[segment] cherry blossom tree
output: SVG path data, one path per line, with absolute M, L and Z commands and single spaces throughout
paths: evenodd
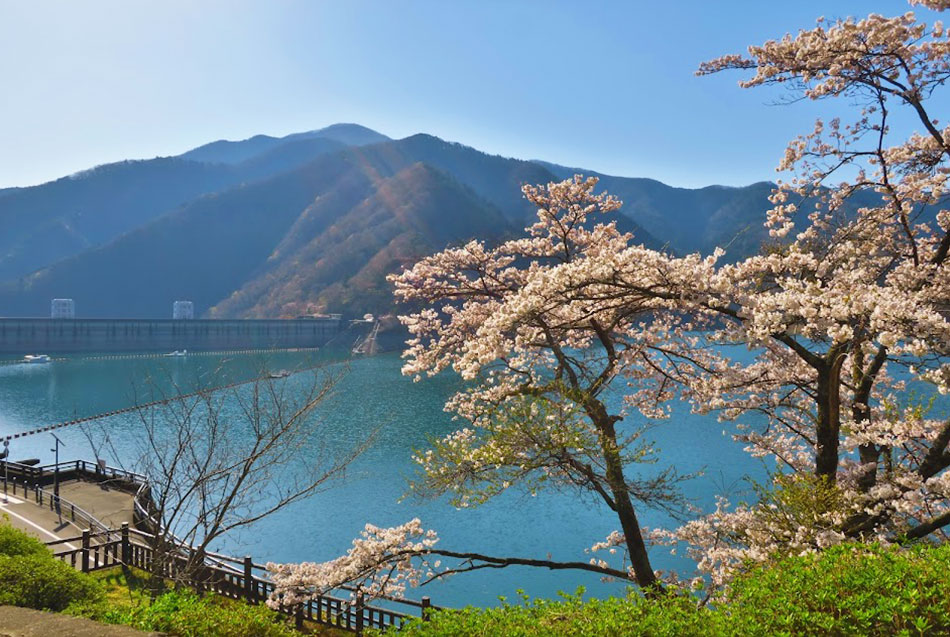
M 818 22 L 817 27 L 702 64 L 700 75 L 736 70 L 753 72 L 740 86 L 779 85 L 794 99 L 841 100 L 855 107 L 853 120 L 818 121 L 813 131 L 789 143 L 765 221 L 773 240 L 760 254 L 723 264 L 722 254 L 674 256 L 638 245 L 611 224 L 590 225 L 587 218 L 619 207 L 617 200 L 595 193 L 595 181 L 579 177 L 543 188 L 525 187 L 525 195 L 539 207 L 539 219 L 525 237 L 492 249 L 476 242 L 431 256 L 393 279 L 399 298 L 426 306 L 404 319 L 412 335 L 404 371 L 417 377 L 452 369 L 471 382 L 471 388 L 454 396 L 446 406 L 468 424 L 420 455 L 420 493 L 451 493 L 458 505 L 475 505 L 514 485 L 573 487 L 598 496 L 617 516 L 619 529 L 592 549 L 619 549 L 620 566 L 592 560 L 604 573 L 629 569 L 641 586 L 657 586 L 647 553 L 647 540 L 687 543 L 702 572 L 720 585 L 746 564 L 783 554 L 817 550 L 847 540 L 902 542 L 942 537 L 950 522 L 950 419 L 930 409 L 933 395 L 950 393 L 950 210 L 945 208 L 950 170 L 950 131 L 930 111 L 950 73 L 950 35 L 939 22 L 927 26 L 912 13 Z M 735 422 L 736 436 L 753 455 L 771 460 L 775 474 L 753 503 L 733 505 L 722 498 L 713 512 L 673 530 L 642 532 L 633 503 L 670 507 L 680 504 L 673 473 L 660 471 L 645 477 L 638 464 L 657 460 L 655 452 L 625 417 L 634 409 L 652 421 L 669 416 L 673 400 L 687 400 L 695 411 Z M 393 555 L 378 551 L 374 577 L 409 556 L 426 560 L 438 554 L 434 547 L 402 548 Z M 900 112 L 914 119 L 917 132 L 899 138 L 890 126 Z M 607 389 L 625 386 L 622 410 L 608 410 Z M 946 0 L 919 0 L 913 3 L 936 11 L 950 8 Z
M 423 475 L 414 488 L 424 494 L 451 493 L 458 507 L 478 504 L 517 484 L 531 489 L 568 487 L 591 494 L 618 516 L 631 573 L 641 587 L 657 586 L 633 502 L 672 510 L 683 505 L 675 486 L 681 478 L 671 468 L 650 473 L 628 467 L 656 462 L 656 454 L 640 427 L 620 426 L 625 412 L 610 410 L 605 396 L 641 345 L 628 339 L 653 303 L 617 305 L 605 300 L 574 299 L 564 294 L 572 282 L 559 276 L 565 266 L 600 263 L 631 244 L 632 235 L 619 233 L 614 223 L 597 223 L 595 216 L 619 209 L 620 202 L 606 194 L 594 195 L 597 179 L 576 177 L 562 182 L 522 188 L 526 198 L 538 208 L 538 221 L 527 229 L 527 238 L 509 241 L 491 250 L 477 241 L 433 255 L 393 279 L 397 297 L 408 302 L 422 302 L 427 308 L 403 318 L 411 334 L 404 374 L 433 375 L 450 368 L 474 384 L 448 401 L 447 408 L 472 425 L 445 437 L 417 459 Z
M 640 346 L 626 337 L 636 332 L 646 307 L 606 302 L 575 301 L 562 295 L 571 282 L 558 277 L 559 267 L 601 261 L 629 246 L 633 238 L 595 217 L 618 209 L 620 201 L 594 191 L 598 180 L 579 176 L 560 183 L 523 187 L 524 194 L 538 209 L 538 221 L 527 229 L 527 236 L 490 248 L 477 241 L 426 258 L 392 279 L 398 298 L 424 308 L 401 319 L 411 332 L 403 372 L 419 379 L 451 369 L 470 382 L 469 388 L 453 396 L 445 406 L 467 424 L 415 458 L 421 473 L 411 489 L 423 497 L 448 494 L 457 507 L 476 506 L 517 485 L 533 493 L 541 489 L 571 489 L 591 496 L 611 509 L 623 531 L 624 563 L 612 567 L 603 560 L 565 562 L 529 557 L 502 557 L 434 549 L 434 536 L 425 535 L 424 545 L 412 540 L 423 536 L 417 521 L 387 530 L 369 526 L 348 555 L 326 565 L 273 566 L 286 599 L 322 592 L 346 581 L 358 582 L 364 594 L 401 593 L 407 580 L 415 583 L 452 573 L 517 565 L 590 571 L 608 577 L 634 581 L 651 590 L 661 589 L 641 535 L 637 505 L 652 506 L 676 512 L 684 505 L 675 485 L 682 479 L 673 469 L 655 469 L 656 452 L 644 435 L 645 428 L 623 423 L 624 412 L 610 409 L 606 396 Z M 434 557 L 452 558 L 452 562 L 432 567 Z
M 853 122 L 818 122 L 813 132 L 792 142 L 778 168 L 794 175 L 774 189 L 767 224 L 776 243 L 760 255 L 688 274 L 684 261 L 670 258 L 664 267 L 683 276 L 678 280 L 650 265 L 634 249 L 617 258 L 622 267 L 608 277 L 587 277 L 592 292 L 575 291 L 579 297 L 600 298 L 605 284 L 613 297 L 641 306 L 646 298 L 680 299 L 667 336 L 646 351 L 647 364 L 633 374 L 643 398 L 658 397 L 668 382 L 678 385 L 697 410 L 737 421 L 747 429 L 738 436 L 753 454 L 776 459 L 779 467 L 772 490 L 756 504 L 731 508 L 723 501 L 713 515 L 689 523 L 667 537 L 690 542 L 701 567 L 721 582 L 748 560 L 764 560 L 778 552 L 814 550 L 848 539 L 904 541 L 931 536 L 950 524 L 950 449 L 950 419 L 928 418 L 927 401 L 913 400 L 907 389 L 929 380 L 943 394 L 950 385 L 950 322 L 950 276 L 946 263 L 950 246 L 950 214 L 944 207 L 950 152 L 950 129 L 941 129 L 928 108 L 950 73 L 950 39 L 940 23 L 928 27 L 909 13 L 895 18 L 872 15 L 862 20 L 819 21 L 818 27 L 750 48 L 748 57 L 731 55 L 701 65 L 700 75 L 736 69 L 755 71 L 741 86 L 781 85 L 794 97 L 815 100 L 845 98 L 858 108 Z M 920 132 L 895 140 L 889 122 L 899 108 L 917 119 Z M 737 343 L 755 352 L 751 363 L 729 354 Z M 766 428 L 747 428 L 749 414 L 765 415 Z M 945 8 L 941 2 L 920 3 L 935 9 Z

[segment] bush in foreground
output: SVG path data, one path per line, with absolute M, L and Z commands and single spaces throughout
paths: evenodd
M 103 584 L 95 577 L 81 573 L 55 558 L 44 544 L 7 524 L 0 522 L 0 604 L 69 613 L 112 624 L 121 624 L 147 630 L 161 631 L 177 637 L 288 637 L 299 634 L 288 627 L 285 619 L 262 605 L 254 606 L 210 596 L 200 596 L 188 590 L 166 593 L 149 604 L 144 596 L 131 594 L 125 589 L 130 601 L 123 603 L 107 598 Z
M 180 590 L 163 594 L 150 603 L 122 606 L 111 604 L 85 608 L 73 608 L 73 612 L 110 624 L 121 624 L 144 630 L 160 631 L 176 637 L 291 637 L 300 635 L 287 625 L 284 618 L 262 605 L 252 605 L 208 595 L 201 596 L 189 590 Z
M 523 637 L 545 636 L 684 635 L 742 636 L 751 635 L 925 635 L 950 634 L 950 545 L 916 547 L 908 550 L 861 545 L 845 545 L 817 554 L 787 558 L 769 566 L 757 567 L 735 581 L 727 598 L 715 607 L 697 608 L 697 598 L 687 595 L 672 595 L 662 600 L 647 600 L 634 593 L 624 599 L 582 601 L 579 596 L 570 596 L 558 601 L 539 600 L 495 608 L 437 612 L 430 622 L 413 621 L 401 634 L 409 637 L 499 635 Z
M 91 578 L 78 572 L 54 558 L 48 548 L 40 542 L 7 524 L 0 522 L 0 605 L 11 605 L 43 610 L 61 611 L 72 603 L 93 603 L 102 598 L 102 590 L 99 584 Z
M 43 543 L 6 523 L 6 518 L 0 524 L 0 555 L 5 556 L 24 556 L 28 555 L 49 556 L 51 552 Z

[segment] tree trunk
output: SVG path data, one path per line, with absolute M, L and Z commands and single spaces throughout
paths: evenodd
M 833 350 L 830 354 L 831 360 L 818 369 L 817 401 L 816 453 L 815 472 L 816 476 L 825 478 L 832 484 L 836 482 L 839 454 L 840 414 L 840 376 L 843 357 Z
M 600 434 L 601 449 L 605 460 L 605 474 L 613 496 L 617 514 L 625 539 L 631 563 L 637 583 L 649 595 L 663 592 L 663 587 L 657 578 L 651 565 L 635 511 L 629 493 L 623 471 L 623 465 L 618 448 L 615 429 L 611 417 L 606 414 L 602 404 L 591 416 Z

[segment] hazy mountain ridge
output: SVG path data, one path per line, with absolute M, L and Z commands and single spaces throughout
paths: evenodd
M 45 315 L 50 297 L 74 297 L 80 316 L 168 316 L 173 299 L 193 299 L 200 314 L 218 316 L 290 316 L 319 310 L 351 314 L 390 312 L 394 304 L 385 276 L 429 253 L 474 238 L 495 241 L 520 233 L 536 212 L 519 192 L 524 183 L 544 183 L 585 171 L 541 162 L 505 158 L 420 133 L 397 141 L 356 125 L 341 125 L 280 138 L 258 136 L 238 142 L 211 142 L 179 157 L 113 164 L 41 186 L 0 192 L 0 222 L 15 218 L 24 228 L 16 238 L 4 231 L 0 245 L 0 303 L 0 315 Z M 621 229 L 633 232 L 638 242 L 679 252 L 708 251 L 733 239 L 730 251 L 737 256 L 758 248 L 764 235 L 760 230 L 771 184 L 762 183 L 742 188 L 712 187 L 692 190 L 671 187 L 654 180 L 600 176 L 602 186 L 625 201 L 622 213 L 611 215 Z M 46 267 L 24 277 L 18 254 L 27 254 Z M 91 221 L 76 222 L 70 213 L 79 203 L 96 209 Z M 196 161 L 194 157 L 226 159 L 229 163 Z
M 237 162 L 227 164 L 196 161 L 186 157 L 190 152 L 178 157 L 164 157 L 147 160 L 132 160 L 102 165 L 38 186 L 8 190 L 0 196 L 0 281 L 19 277 L 89 249 L 100 246 L 200 196 L 224 190 L 244 182 L 256 181 L 294 168 L 326 153 L 338 151 L 348 146 L 338 138 L 346 138 L 349 128 L 331 127 L 301 135 L 292 135 Z M 366 139 L 359 129 L 348 136 L 354 139 Z M 322 136 L 329 130 L 332 137 Z
M 455 146 L 456 154 L 431 152 L 441 141 L 428 137 L 421 145 L 418 140 L 389 142 L 322 154 L 304 165 L 272 177 L 199 198 L 105 244 L 55 264 L 17 281 L 8 281 L 0 287 L 0 304 L 6 314 L 42 315 L 50 297 L 67 296 L 74 298 L 82 316 L 164 316 L 175 298 L 193 299 L 201 312 L 221 303 L 215 315 L 286 315 L 288 293 L 280 294 L 280 286 L 295 289 L 292 282 L 309 278 L 298 273 L 322 264 L 327 271 L 358 277 L 353 285 L 380 300 L 375 311 L 392 309 L 392 295 L 357 284 L 382 262 L 395 266 L 445 247 L 445 243 L 514 232 L 514 226 L 489 202 L 453 176 L 451 189 L 433 176 L 439 167 L 409 172 L 405 178 L 423 176 L 415 191 L 397 189 L 392 177 L 419 163 L 418 156 L 429 156 L 459 167 L 482 159 L 477 151 Z M 393 203 L 422 202 L 413 219 L 428 219 L 434 227 L 393 230 L 384 244 L 364 229 L 347 242 L 347 251 L 332 251 L 341 241 L 321 239 L 322 234 L 343 218 L 350 225 L 362 202 L 388 194 Z M 526 163 L 493 157 L 491 172 L 510 186 L 509 213 L 522 216 L 516 176 Z M 446 236 L 438 228 L 456 212 L 480 210 L 483 218 L 476 224 L 474 214 L 462 215 L 463 223 Z M 321 305 L 320 289 L 301 291 L 298 305 Z M 269 272 L 285 273 L 286 279 L 269 278 L 266 287 L 254 283 Z M 532 172 L 546 180 L 554 177 L 534 165 Z M 326 245 L 328 254 L 313 254 L 314 246 Z M 364 262 L 345 266 L 357 253 Z M 362 309 L 366 302 L 343 294 Z M 321 286 L 347 282 L 320 279 Z M 384 271 L 373 279 L 383 286 Z M 308 262 L 299 261 L 309 245 Z
M 238 141 L 220 140 L 203 145 L 181 154 L 180 158 L 201 162 L 234 164 L 239 163 L 293 141 L 320 139 L 330 140 L 338 143 L 342 146 L 357 146 L 390 141 L 388 137 L 361 125 L 340 123 L 317 130 L 291 134 L 283 137 L 274 137 L 266 135 L 257 135 L 247 139 Z
M 759 182 L 743 187 L 735 187 L 714 185 L 697 189 L 677 188 L 649 178 L 618 177 L 535 160 L 560 178 L 566 178 L 578 172 L 599 177 L 599 190 L 605 190 L 623 201 L 623 212 L 650 233 L 666 242 L 679 253 L 698 252 L 709 255 L 717 246 L 726 248 L 730 257 L 737 258 L 755 251 L 769 235 L 763 226 L 765 210 L 769 207 L 767 198 L 775 184 L 768 182 Z

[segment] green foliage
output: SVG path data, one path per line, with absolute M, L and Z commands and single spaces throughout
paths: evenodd
M 773 566 L 757 568 L 733 584 L 726 609 L 753 634 L 792 634 L 889 635 L 950 634 L 950 580 L 946 576 L 950 560 L 950 545 L 933 546 L 921 545 L 906 550 L 862 545 L 842 545 L 818 554 L 785 559 Z
M 950 634 L 950 578 L 945 577 L 950 561 L 950 546 L 919 546 L 909 549 L 861 545 L 843 545 L 818 554 L 786 558 L 774 564 L 756 568 L 736 580 L 726 598 L 714 607 L 698 607 L 696 598 L 678 591 L 660 600 L 650 600 L 633 593 L 628 598 L 583 601 L 578 594 L 555 601 L 536 600 L 495 608 L 437 612 L 430 622 L 413 621 L 401 634 L 412 637 L 498 635 L 526 637 L 535 636 L 693 635 L 714 636 L 801 635 L 927 635 Z
M 298 634 L 287 625 L 287 621 L 277 613 L 262 605 L 251 605 L 210 595 L 200 596 L 189 590 L 167 592 L 149 603 L 121 604 L 114 602 L 71 607 L 69 613 L 85 616 L 105 623 L 125 625 L 144 630 L 160 631 L 176 637 L 290 637 Z
M 100 598 L 102 594 L 101 587 L 94 580 L 52 557 L 47 551 L 46 555 L 0 555 L 0 605 L 11 605 L 43 610 L 60 611 L 75 602 L 92 602 Z
M 4 522 L 0 522 L 0 605 L 11 605 L 44 610 L 60 611 L 73 603 L 94 603 L 102 597 L 102 588 L 96 581 L 54 558 L 45 545 L 28 535 Z
M 684 595 L 673 594 L 662 600 L 649 601 L 633 593 L 627 598 L 583 601 L 579 592 L 576 596 L 565 596 L 560 600 L 524 600 L 521 605 L 505 604 L 499 607 L 484 609 L 469 608 L 458 611 L 443 611 L 435 613 L 431 622 L 414 621 L 400 634 L 414 637 L 499 635 L 525 637 L 644 635 L 658 636 L 671 635 L 708 635 L 712 611 L 705 609 L 696 610 L 696 601 Z
M 36 539 L 14 528 L 10 525 L 6 524 L 4 519 L 0 524 L 0 556 L 24 556 L 29 555 L 48 556 L 50 552 L 45 545 Z

